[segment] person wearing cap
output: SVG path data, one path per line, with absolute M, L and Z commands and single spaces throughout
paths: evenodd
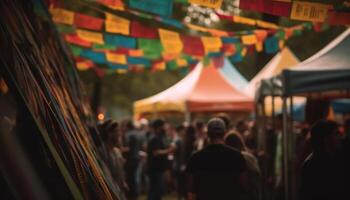
M 152 127 L 154 134 L 148 143 L 147 147 L 148 165 L 148 169 L 149 181 L 150 185 L 148 195 L 148 200 L 161 200 L 163 192 L 163 175 L 167 165 L 167 156 L 174 151 L 174 147 L 167 147 L 164 142 L 165 138 L 165 129 L 164 127 L 165 123 L 162 119 L 157 119 L 152 123 Z
M 227 200 L 240 199 L 243 186 L 244 188 L 245 178 L 246 164 L 243 156 L 239 151 L 226 145 L 225 144 L 224 137 L 227 130 L 224 121 L 219 118 L 213 118 L 208 123 L 207 127 L 210 144 L 200 151 L 192 155 L 187 166 L 186 171 L 188 175 L 188 199 L 205 200 Z

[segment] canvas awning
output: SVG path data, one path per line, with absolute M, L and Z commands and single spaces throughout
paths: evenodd
M 188 75 L 176 84 L 162 92 L 148 98 L 137 101 L 134 104 L 134 114 L 137 116 L 147 113 L 172 112 L 172 111 L 181 112 L 196 112 L 231 111 L 253 111 L 253 99 L 236 88 L 224 76 L 220 69 L 213 66 L 203 67 L 202 63 L 199 63 Z
M 308 96 L 312 93 L 317 93 L 318 96 L 327 97 L 349 97 L 350 81 L 350 58 L 349 54 L 350 46 L 350 28 L 349 28 L 341 34 L 335 39 L 315 55 L 303 62 L 297 65 L 292 69 L 284 70 L 279 76 L 275 77 L 276 81 L 274 82 L 280 82 L 282 91 L 281 90 L 282 95 L 289 96 L 293 95 Z

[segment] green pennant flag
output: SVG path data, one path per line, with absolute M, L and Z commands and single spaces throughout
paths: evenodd
M 241 43 L 235 43 L 234 46 L 235 44 L 236 53 L 240 53 L 241 52 L 243 48 Z
M 70 48 L 74 56 L 80 56 L 81 53 L 83 49 L 80 47 L 73 45 L 69 45 Z
M 75 28 L 72 26 L 60 24 L 56 24 L 57 30 L 61 33 L 73 33 L 75 32 Z
M 313 28 L 313 24 L 310 22 L 306 22 L 308 23 L 304 23 L 303 26 L 306 30 L 312 30 Z
M 139 38 L 138 40 L 138 44 L 139 48 L 143 50 L 144 56 L 145 58 L 152 59 L 157 59 L 161 57 L 161 53 L 163 50 L 163 48 L 161 43 L 159 40 L 147 39 Z
M 285 40 L 285 31 L 283 30 L 278 30 L 275 35 L 279 40 Z
M 204 67 L 208 67 L 210 63 L 210 57 L 207 56 L 203 58 L 203 65 Z
M 117 48 L 117 46 L 116 45 L 106 44 L 98 44 L 94 43 L 92 47 L 94 48 L 92 49 L 101 50 L 105 49 L 108 50 L 116 50 Z
M 174 70 L 178 68 L 178 66 L 175 60 L 173 60 L 168 62 L 167 63 L 166 69 L 167 68 L 169 70 Z
M 293 31 L 293 35 L 296 36 L 300 36 L 302 34 L 302 30 L 298 29 L 296 29 Z

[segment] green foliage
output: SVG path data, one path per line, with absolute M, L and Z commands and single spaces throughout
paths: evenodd
M 178 81 L 184 76 L 179 69 L 178 70 L 170 71 L 150 72 L 150 71 L 139 73 L 117 74 L 113 74 L 103 77 L 102 84 L 101 107 L 105 108 L 107 112 L 110 116 L 115 116 L 119 114 L 113 113 L 114 108 L 118 108 L 119 112 L 125 113 L 131 116 L 132 114 L 132 106 L 134 101 L 156 94 L 176 83 Z M 92 94 L 94 84 L 96 77 L 92 71 L 88 71 L 79 73 L 87 87 L 88 93 Z

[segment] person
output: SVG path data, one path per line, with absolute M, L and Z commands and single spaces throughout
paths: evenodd
M 175 150 L 172 146 L 166 147 L 164 140 L 165 140 L 165 127 L 164 129 L 165 122 L 160 119 L 156 119 L 152 124 L 152 129 L 153 127 L 154 134 L 148 143 L 147 147 L 148 163 L 148 167 L 149 183 L 150 185 L 148 195 L 148 200 L 161 200 L 163 192 L 163 181 L 164 171 L 166 170 L 167 160 L 167 156 Z
M 349 190 L 349 180 L 346 180 L 347 169 L 344 161 L 349 159 L 348 157 L 339 152 L 341 141 L 339 137 L 339 130 L 336 122 L 328 120 L 320 120 L 313 125 L 311 129 L 311 137 L 312 153 L 305 161 L 302 167 L 301 178 L 301 192 L 300 190 L 301 199 L 306 200 L 329 200 L 334 199 L 341 200 L 350 199 Z
M 218 118 L 214 118 L 209 121 L 207 126 L 210 142 L 208 146 L 194 154 L 193 155 L 188 163 L 186 171 L 188 175 L 188 199 L 209 200 L 215 200 L 217 199 L 224 200 L 241 199 L 241 193 L 245 183 L 245 178 L 246 164 L 242 155 L 239 151 L 224 144 L 224 137 L 226 130 L 224 121 Z
M 247 136 L 247 132 L 249 129 L 247 122 L 244 120 L 239 120 L 236 125 L 236 131 L 245 139 Z
M 225 143 L 229 146 L 233 147 L 241 152 L 246 162 L 247 170 L 247 181 L 246 186 L 244 189 L 244 194 L 242 195 L 242 199 L 247 200 L 257 200 L 261 199 L 261 189 L 260 185 L 261 181 L 261 177 L 260 168 L 256 157 L 248 151 L 243 139 L 240 134 L 237 133 L 231 130 L 225 138 Z
M 230 132 L 232 128 L 231 125 L 232 123 L 229 115 L 225 113 L 222 113 L 224 112 L 218 114 L 215 116 L 223 120 L 225 124 L 227 130 L 225 131 L 228 133 Z
M 127 195 L 129 199 L 137 199 L 137 198 L 139 194 L 139 186 L 140 178 L 137 176 L 140 176 L 141 161 L 140 152 L 142 151 L 143 143 L 142 133 L 138 130 L 136 130 L 132 121 L 130 120 L 125 120 L 123 123 L 123 129 L 125 129 L 124 144 L 125 145 L 124 150 L 124 155 L 126 160 L 125 165 L 126 178 L 128 186 L 129 186 L 129 190 Z
M 105 153 L 104 159 L 108 166 L 108 174 L 110 174 L 114 180 L 115 184 L 119 186 L 123 191 L 124 192 L 128 190 L 128 186 L 127 185 L 123 168 L 123 163 L 124 165 L 125 161 L 119 148 L 118 147 L 118 140 L 119 134 L 118 127 L 118 123 L 111 120 L 109 120 L 98 126 L 101 136 L 101 138 L 106 148 L 106 155 Z M 104 170 L 106 170 L 105 167 Z
M 201 121 L 196 121 L 195 124 L 196 136 L 195 147 L 195 151 L 198 151 L 202 149 L 208 144 L 208 140 L 205 128 L 205 123 Z
M 176 186 L 178 199 L 180 200 L 185 198 L 186 194 L 185 181 L 186 183 L 185 176 L 184 167 L 186 163 L 185 160 L 185 148 L 184 139 L 186 132 L 186 127 L 182 125 L 180 125 L 176 127 L 177 137 L 176 142 L 175 140 L 176 150 L 173 157 L 175 157 L 173 167 L 174 173 L 174 177 L 176 177 Z

